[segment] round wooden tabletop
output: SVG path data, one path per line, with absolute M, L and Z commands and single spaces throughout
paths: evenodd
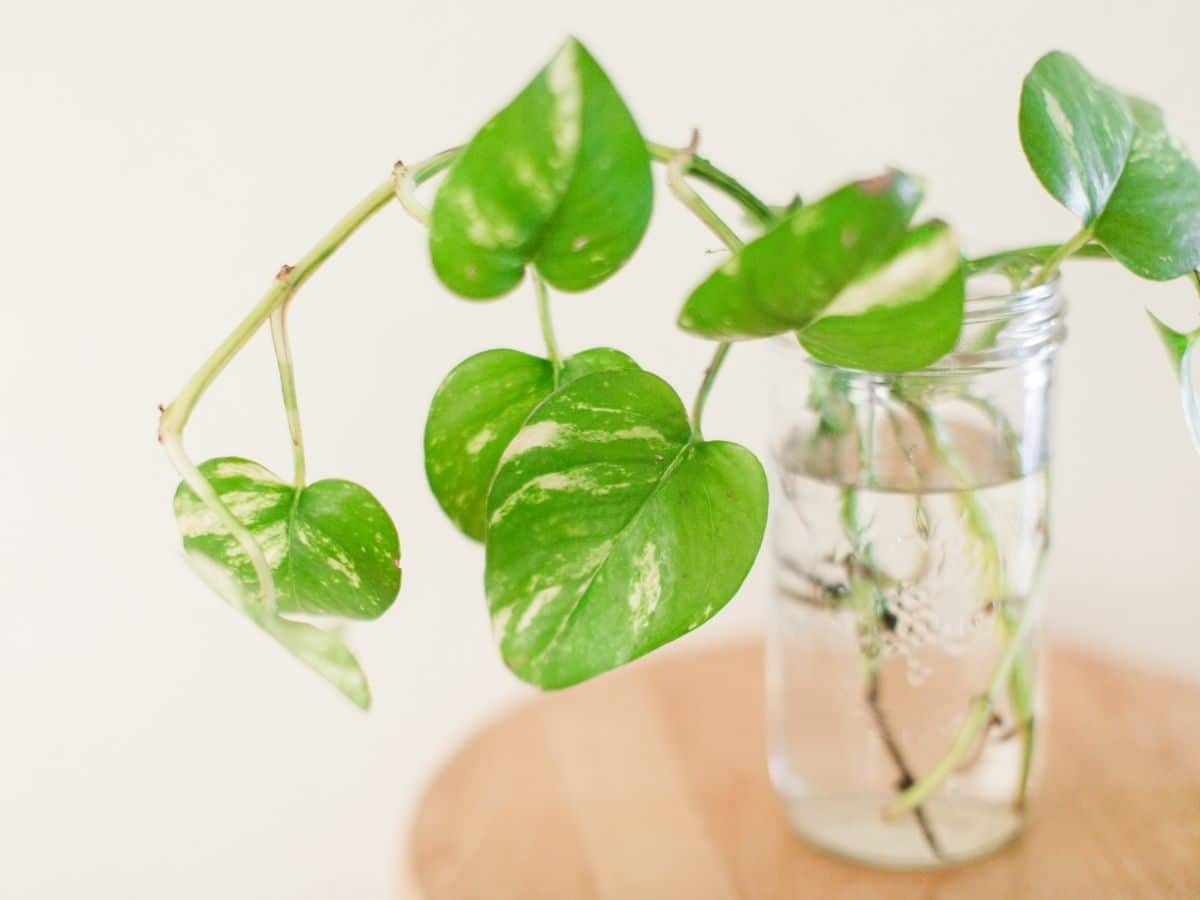
M 644 661 L 565 692 L 546 695 L 483 729 L 438 773 L 417 811 L 407 846 L 405 886 L 413 900 L 645 900 L 761 898 L 1060 898 L 1159 897 L 1200 898 L 1200 687 L 1061 649 L 1051 656 L 1050 757 L 1031 824 L 1020 839 L 992 856 L 954 869 L 891 874 L 846 862 L 807 845 L 789 830 L 765 772 L 761 648 L 742 646 Z

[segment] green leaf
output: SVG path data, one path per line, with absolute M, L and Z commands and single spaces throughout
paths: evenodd
M 934 220 L 910 231 L 894 256 L 846 288 L 800 336 L 801 343 L 815 358 L 841 367 L 890 372 L 917 370 L 936 361 L 954 348 L 963 324 L 966 272 L 953 231 L 945 223 Z
M 400 587 L 399 544 L 395 527 L 385 510 L 367 490 L 351 482 L 329 479 L 308 485 L 299 492 L 258 463 L 243 458 L 227 457 L 208 460 L 198 467 L 235 518 L 247 528 L 258 543 L 274 577 L 279 611 L 368 619 L 380 616 L 393 602 Z M 186 484 L 180 485 L 175 495 L 174 510 L 186 550 L 206 556 L 228 572 L 241 591 L 260 605 L 261 591 L 252 564 L 237 540 Z
M 484 540 L 487 490 L 502 452 L 519 430 L 529 413 L 554 390 L 553 370 L 550 361 L 514 350 L 496 349 L 473 355 L 453 369 L 435 393 L 426 423 L 424 439 L 426 473 L 431 488 L 443 510 L 461 531 L 471 538 Z M 559 380 L 564 385 L 593 372 L 623 368 L 637 369 L 636 363 L 623 352 L 608 348 L 594 348 L 565 359 Z
M 805 327 L 851 282 L 870 265 L 887 256 L 899 245 L 921 196 L 917 182 L 905 173 L 894 171 L 882 177 L 847 185 L 813 204 L 803 206 L 735 254 L 691 293 L 679 317 L 680 328 L 713 340 L 736 340 L 773 335 Z
M 430 221 L 430 249 L 436 273 L 449 289 L 469 299 L 489 299 L 503 295 L 519 283 L 531 262 L 550 285 L 566 291 L 585 290 L 611 276 L 634 252 L 648 224 L 653 193 L 648 150 L 629 111 L 602 69 L 579 41 L 569 39 L 551 61 L 515 99 L 480 130 L 454 162 L 436 196 Z
M 1200 453 L 1200 384 L 1197 383 L 1196 370 L 1200 363 L 1195 357 L 1196 352 L 1195 348 L 1200 345 L 1200 328 L 1188 334 L 1176 331 L 1165 324 L 1151 313 L 1150 317 L 1167 351 L 1174 371 L 1180 382 L 1181 397 L 1186 423 L 1196 449 Z
M 1134 123 L 1124 99 L 1118 92 L 1095 79 L 1073 56 L 1054 50 L 1039 59 L 1024 80 L 1020 99 L 1019 126 L 1022 145 L 1036 176 L 1054 197 L 1088 224 L 1103 212 L 1125 167 L 1134 139 Z
M 1160 281 L 1178 277 L 1200 265 L 1200 172 L 1181 144 L 1168 131 L 1161 110 L 1149 102 L 1124 95 L 1096 79 L 1070 55 L 1055 51 L 1039 59 L 1025 80 L 1021 94 L 1020 127 L 1022 144 L 1036 176 L 1058 200 L 1078 215 L 1111 255 L 1139 276 Z
M 1168 354 L 1173 369 L 1177 377 L 1180 377 L 1183 358 L 1189 343 L 1189 338 L 1187 334 L 1176 331 L 1164 323 L 1153 314 L 1148 311 L 1149 316 Z
M 956 237 L 947 224 L 934 220 L 911 229 L 907 227 L 921 194 L 912 177 L 894 171 L 885 177 L 848 185 L 816 203 L 797 210 L 710 275 L 688 298 L 678 321 L 684 329 L 711 339 L 734 340 L 798 331 L 805 347 L 817 358 L 836 365 L 880 371 L 901 371 L 926 366 L 953 348 L 961 328 L 965 290 L 965 275 Z
M 306 623 L 289 620 L 277 614 L 266 611 L 258 601 L 250 597 L 243 582 L 235 578 L 231 570 L 199 550 L 187 550 L 188 561 L 204 582 L 235 608 L 242 612 L 299 659 L 327 680 L 360 708 L 368 709 L 371 697 L 365 674 L 353 654 L 335 632 L 324 630 Z
M 727 442 L 694 440 L 681 400 L 663 380 L 642 370 L 607 371 L 579 379 L 538 405 L 503 454 L 488 496 L 486 588 L 493 627 L 504 660 L 519 677 L 545 688 L 565 687 L 620 665 L 690 631 L 711 617 L 734 595 L 752 565 L 763 536 L 767 506 L 766 480 L 760 462 L 746 449 Z
M 1107 207 L 1096 224 L 1095 236 L 1122 264 L 1139 276 L 1155 280 L 1167 280 L 1182 276 L 1200 266 L 1200 172 L 1182 145 L 1168 132 L 1161 110 L 1152 104 L 1136 98 L 1128 98 L 1137 127 L 1133 146 L 1125 169 Z

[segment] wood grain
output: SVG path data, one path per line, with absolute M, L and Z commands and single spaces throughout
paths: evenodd
M 956 869 L 918 873 L 887 873 L 849 863 L 812 848 L 789 831 L 765 772 L 761 649 L 739 646 L 642 662 L 565 692 L 544 696 L 493 724 L 465 745 L 435 778 L 416 813 L 406 853 L 405 890 L 411 900 L 572 900 L 782 900 L 786 898 L 1200 898 L 1200 687 L 1059 648 L 1051 655 L 1050 757 L 1032 822 L 1020 840 L 990 857 Z

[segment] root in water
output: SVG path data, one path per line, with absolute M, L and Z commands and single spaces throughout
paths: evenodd
M 866 699 L 878 732 L 899 773 L 898 790 L 902 792 L 915 783 L 915 777 L 907 764 L 880 702 L 879 673 L 874 671 L 869 678 L 866 694 Z M 937 860 L 946 859 L 932 828 L 923 805 L 917 805 L 912 811 L 928 847 Z

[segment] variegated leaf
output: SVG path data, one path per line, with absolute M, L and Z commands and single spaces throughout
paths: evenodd
M 1019 128 L 1022 145 L 1033 171 L 1048 192 L 1088 224 L 1103 212 L 1124 168 L 1134 139 L 1134 122 L 1124 98 L 1115 90 L 1094 78 L 1072 55 L 1053 50 L 1039 59 L 1024 80 L 1020 99 Z
M 799 335 L 802 344 L 815 358 L 841 367 L 890 372 L 914 371 L 935 361 L 954 348 L 963 324 L 966 271 L 954 232 L 945 223 L 935 220 L 913 228 L 902 240 L 894 255 L 850 284 Z
M 1167 280 L 1185 275 L 1200 266 L 1200 171 L 1183 146 L 1168 130 L 1161 110 L 1151 103 L 1131 96 L 1128 101 L 1137 127 L 1132 148 L 1120 180 L 1095 228 L 1096 239 L 1123 265 L 1141 277 L 1156 280 Z
M 435 198 L 430 221 L 430 250 L 435 271 L 449 289 L 469 299 L 489 299 L 503 295 L 519 283 L 528 264 L 534 265 L 548 283 L 567 292 L 588 289 L 612 275 L 634 252 L 648 225 L 653 193 L 648 150 L 634 120 L 607 76 L 582 44 L 570 38 L 531 83 L 477 133 L 453 164 Z
M 486 587 L 493 628 L 504 660 L 519 677 L 548 689 L 567 686 L 623 664 L 697 627 L 721 609 L 741 585 L 759 549 L 766 520 L 767 492 L 763 469 L 752 453 L 734 443 L 694 440 L 681 400 L 663 380 L 642 370 L 600 372 L 577 380 L 539 404 L 504 451 L 488 496 Z
M 258 463 L 235 456 L 209 460 L 198 467 L 233 515 L 253 535 L 274 575 L 279 611 L 369 619 L 380 616 L 393 602 L 400 587 L 399 542 L 395 527 L 385 510 L 365 488 L 345 480 L 316 481 L 299 492 Z M 206 556 L 228 572 L 241 591 L 258 602 L 261 592 L 252 564 L 240 544 L 186 484 L 179 485 L 173 506 L 186 550 Z
M 554 372 L 549 360 L 509 349 L 493 349 L 473 355 L 455 367 L 441 384 L 432 401 L 424 433 L 425 466 L 429 484 L 443 510 L 464 534 L 482 542 L 485 532 L 487 491 L 502 451 L 518 431 L 530 412 L 554 390 Z M 609 369 L 638 368 L 631 357 L 612 348 L 594 348 L 565 359 L 559 381 L 563 386 L 585 375 Z
M 1023 83 L 1019 125 L 1023 147 L 1035 174 L 1052 195 L 1081 218 L 1105 250 L 1140 277 L 1163 280 L 1182 276 L 1200 265 L 1200 171 L 1182 145 L 1168 131 L 1161 109 L 1144 100 L 1127 96 L 1098 80 L 1070 55 L 1055 50 L 1039 59 Z
M 815 203 L 798 209 L 711 274 L 689 297 L 679 318 L 680 327 L 711 339 L 736 340 L 797 331 L 805 347 L 818 359 L 835 365 L 879 371 L 903 371 L 927 366 L 953 348 L 961 329 L 965 291 L 965 272 L 954 233 L 944 222 L 933 220 L 909 230 L 908 225 L 921 195 L 915 179 L 895 170 L 886 176 L 846 186 Z
M 853 281 L 869 267 L 890 256 L 900 244 L 921 196 L 919 184 L 904 172 L 894 171 L 878 178 L 852 183 L 809 205 L 800 207 L 719 267 L 688 297 L 677 321 L 683 329 L 712 340 L 736 340 L 780 334 L 806 327 Z

